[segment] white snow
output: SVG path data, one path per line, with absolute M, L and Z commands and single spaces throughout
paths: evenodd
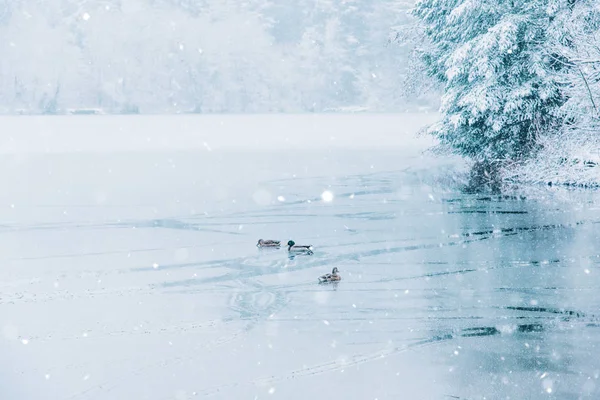
M 334 195 L 331 191 L 325 190 L 321 195 L 322 200 L 325 202 L 329 202 L 333 201 L 334 197 Z

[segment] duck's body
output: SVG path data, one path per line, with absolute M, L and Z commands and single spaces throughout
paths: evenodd
M 319 277 L 319 283 L 336 282 L 341 280 L 341 276 L 339 274 L 338 268 L 334 267 L 332 271 L 332 273 L 325 274 Z
M 312 249 L 312 245 L 296 245 L 294 241 L 291 240 L 287 242 L 288 248 L 288 252 L 292 253 L 296 253 L 312 255 L 313 253 Z
M 256 246 L 260 248 L 265 247 L 275 248 L 279 248 L 280 246 L 280 241 L 272 240 L 267 240 L 259 239 Z

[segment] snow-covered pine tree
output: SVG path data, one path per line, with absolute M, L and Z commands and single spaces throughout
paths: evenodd
M 444 84 L 440 122 L 431 128 L 432 133 L 458 153 L 487 164 L 497 161 L 525 159 L 536 148 L 537 136 L 555 131 L 562 124 L 558 111 L 565 100 L 551 70 L 556 67 L 554 59 L 548 55 L 546 45 L 555 15 L 568 5 L 568 0 L 419 0 L 412 11 L 422 24 L 431 45 L 422 56 L 428 73 Z

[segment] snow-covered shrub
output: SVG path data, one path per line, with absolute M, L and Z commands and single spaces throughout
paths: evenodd
M 534 157 L 526 161 L 512 164 L 507 164 L 503 167 L 502 176 L 506 182 L 560 185 L 569 185 L 587 187 L 600 187 L 600 135 L 592 135 L 587 131 L 575 129 L 569 129 L 558 135 L 539 137 L 538 142 L 541 148 Z

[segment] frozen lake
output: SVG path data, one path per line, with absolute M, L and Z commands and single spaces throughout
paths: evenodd
M 599 195 L 593 192 L 568 192 L 555 189 L 503 196 L 462 193 L 458 176 L 463 167 L 453 159 L 437 159 L 422 153 L 431 141 L 413 137 L 418 127 L 434 119 L 432 115 L 356 116 L 153 117 L 92 117 L 0 118 L 0 353 L 0 399 L 11 399 L 233 399 L 596 399 L 600 394 L 600 309 Z M 289 258 L 286 250 L 259 250 L 254 246 L 259 237 L 314 245 L 314 255 Z M 317 277 L 338 266 L 343 280 L 337 285 L 317 285 Z

